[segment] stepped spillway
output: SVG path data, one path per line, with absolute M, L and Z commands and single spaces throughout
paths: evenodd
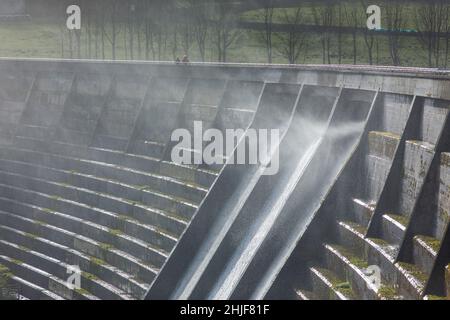
M 434 70 L 320 66 L 301 67 L 120 62 L 27 60 L 0 59 L 0 272 L 10 285 L 16 285 L 23 299 L 191 299 L 278 298 L 299 299 L 405 299 L 440 298 L 448 295 L 449 227 L 450 145 L 449 137 L 450 75 Z M 275 176 L 265 176 L 265 165 L 180 165 L 171 161 L 171 151 L 177 146 L 171 140 L 172 131 L 183 127 L 193 134 L 196 120 L 202 122 L 204 129 L 280 129 L 280 170 Z M 67 285 L 67 271 L 72 265 L 81 268 L 81 289 Z M 381 269 L 381 287 L 375 287 L 364 271 L 371 265 Z M 195 148 L 184 151 L 194 154 L 202 151 Z

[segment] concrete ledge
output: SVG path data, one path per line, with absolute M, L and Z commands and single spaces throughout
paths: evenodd
M 403 216 L 399 215 L 390 214 L 386 214 L 382 216 L 381 233 L 381 238 L 382 238 L 392 245 L 400 246 L 404 237 L 408 223 L 408 219 Z
M 154 189 L 166 194 L 200 203 L 205 195 L 207 190 L 198 186 L 172 178 L 107 163 L 73 158 L 27 150 L 11 148 L 0 148 L 0 156 L 3 158 L 14 155 L 15 159 L 26 159 L 27 162 L 32 162 L 46 166 L 63 170 L 75 171 L 108 179 L 118 180 L 132 185 L 145 186 L 150 186 Z
M 395 153 L 400 142 L 400 136 L 392 133 L 386 132 L 373 131 L 369 133 L 369 154 L 386 159 L 393 160 Z
M 136 204 L 132 212 L 123 212 L 121 215 L 94 207 L 78 202 L 62 198 L 56 195 L 51 195 L 30 190 L 0 184 L 0 189 L 5 197 L 18 202 L 28 203 L 37 206 L 54 210 L 89 221 L 94 221 L 99 224 L 110 227 L 112 229 L 117 229 L 126 222 L 132 224 L 136 221 L 143 225 L 148 224 L 157 232 L 154 238 L 157 239 L 163 237 L 170 239 L 181 232 L 185 229 L 185 223 L 170 216 L 162 212 L 154 210 L 150 211 L 147 206 L 146 208 Z
M 188 166 L 181 166 L 170 162 L 160 161 L 154 158 L 116 151 L 104 149 L 92 148 L 54 141 L 45 141 L 34 138 L 16 138 L 26 149 L 54 154 L 64 156 L 114 164 L 163 175 L 195 183 L 208 188 L 218 176 L 210 172 L 195 169 Z
M 69 185 L 47 181 L 18 174 L 5 172 L 0 170 L 0 185 L 6 185 L 26 190 L 33 191 L 45 196 L 46 195 L 52 198 L 61 198 L 62 201 L 66 201 L 75 206 L 78 204 L 83 207 L 87 206 L 92 210 L 97 211 L 104 215 L 108 215 L 116 218 L 124 216 L 133 217 L 133 212 L 137 210 L 145 210 L 152 214 L 161 214 L 170 220 L 181 221 L 181 225 L 186 220 L 182 217 L 178 217 L 176 213 L 165 211 L 147 206 L 141 203 L 137 203 L 130 200 L 120 198 Z M 165 234 L 163 226 L 159 225 L 154 226 L 163 229 L 159 235 L 171 238 L 171 234 L 180 235 L 172 232 L 176 230 L 169 229 Z M 113 223 L 106 226 L 114 227 L 117 223 Z
M 418 300 L 422 299 L 425 287 L 426 282 L 428 278 L 418 267 L 412 264 L 400 262 L 395 264 L 397 271 L 399 292 L 405 299 L 409 299 Z
M 20 261 L 16 261 L 3 255 L 0 255 L 0 262 L 10 268 L 11 272 L 19 277 L 36 285 L 44 289 L 54 293 L 58 296 L 65 298 L 63 299 L 78 300 L 86 300 L 97 299 L 97 297 L 87 292 L 78 290 L 72 290 L 60 279 L 44 271 L 29 265 Z
M 376 203 L 372 202 L 367 202 L 363 200 L 359 199 L 352 199 L 353 209 L 353 213 L 355 221 L 363 227 L 366 228 L 368 227 L 374 213 Z
M 32 248 L 36 251 L 42 252 L 46 255 L 68 263 L 78 264 L 87 263 L 94 261 L 103 261 L 107 264 L 133 276 L 133 279 L 138 279 L 147 283 L 151 283 L 157 272 L 157 270 L 145 264 L 125 253 L 104 244 L 96 242 L 87 238 L 73 234 L 69 232 L 63 232 L 61 229 L 53 228 L 55 234 L 50 235 L 45 239 L 29 232 L 21 225 L 19 230 L 13 227 L 5 226 L 0 227 L 1 233 L 0 238 L 9 242 L 28 248 Z
M 309 291 L 297 289 L 296 291 L 295 289 L 295 294 L 298 300 L 302 300 L 306 301 L 311 300 L 320 300 L 314 294 L 314 293 Z
M 68 250 L 67 254 L 66 261 L 61 261 L 36 251 L 2 240 L 0 240 L 0 248 L 5 255 L 24 262 L 50 272 L 61 279 L 67 278 L 67 266 L 71 265 L 71 259 L 68 259 L 71 254 Z M 80 269 L 84 271 L 89 270 L 92 275 L 107 282 L 129 294 L 132 294 L 134 297 L 139 298 L 145 293 L 149 286 L 145 284 L 135 281 L 133 277 L 109 265 L 102 261 L 95 264 L 93 263 L 98 261 L 88 257 L 83 264 L 79 263 Z M 84 289 L 90 291 L 85 286 Z M 82 285 L 85 284 L 83 280 Z M 91 292 L 95 292 L 93 289 Z
M 13 274 L 10 279 L 12 283 L 20 287 L 20 292 L 26 299 L 33 300 L 65 300 L 64 298 L 50 291 L 38 286 L 31 282 L 25 280 Z
M 428 237 L 424 236 L 415 236 L 413 242 L 413 261 L 415 265 L 429 277 L 431 275 L 434 265 L 441 243 L 438 239 Z
M 395 270 L 394 263 L 399 250 L 398 246 L 394 246 L 381 239 L 375 238 L 366 238 L 366 255 L 365 257 L 369 265 L 376 265 L 381 269 L 381 273 L 383 281 L 387 283 L 397 283 L 396 268 Z
M 364 269 L 368 268 L 368 263 L 355 255 L 347 249 L 340 246 L 330 245 L 325 245 L 325 255 L 327 263 L 330 269 L 334 271 L 340 278 L 347 279 L 356 297 L 362 300 L 379 300 L 377 299 L 388 300 L 397 299 L 394 289 L 387 289 L 388 287 L 383 284 L 379 291 L 364 274 Z M 390 291 L 390 295 L 386 293 Z
M 338 236 L 339 242 L 343 247 L 347 248 L 358 255 L 360 257 L 365 257 L 365 246 L 366 248 L 365 236 L 367 229 L 356 223 L 350 222 L 344 222 L 342 221 L 338 223 Z
M 341 279 L 330 271 L 322 268 L 314 267 L 310 268 L 311 278 L 314 295 L 318 298 L 322 300 L 353 300 L 354 296 L 348 284 L 345 280 Z
M 35 220 L 36 218 L 32 210 L 29 215 L 24 212 L 19 215 L 0 212 L 2 222 L 9 226 L 16 228 L 21 228 L 22 226 L 28 226 L 28 232 L 45 237 L 47 232 L 53 232 L 55 228 L 75 234 L 80 235 L 101 243 L 104 243 L 120 250 L 125 250 L 138 259 L 148 262 L 157 267 L 161 267 L 165 261 L 168 254 L 160 249 L 142 241 L 132 237 L 96 224 L 57 213 L 50 212 L 37 216 L 43 220 Z
M 158 192 L 152 191 L 144 187 L 133 186 L 118 182 L 79 173 L 45 167 L 34 164 L 10 160 L 4 160 L 0 158 L 0 170 L 7 173 L 24 175 L 30 177 L 44 179 L 48 182 L 52 182 L 65 187 L 70 187 L 84 189 L 103 194 L 127 201 L 131 201 L 144 204 L 157 209 L 174 213 L 175 214 L 190 219 L 198 207 L 194 204 L 171 197 Z

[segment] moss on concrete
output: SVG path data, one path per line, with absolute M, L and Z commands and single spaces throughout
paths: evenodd
M 409 222 L 409 217 L 402 215 L 395 214 L 389 213 L 388 216 L 395 221 L 406 227 L 408 226 Z
M 11 262 L 15 264 L 20 265 L 24 264 L 24 262 L 20 260 L 16 259 L 11 259 Z
M 398 265 L 403 269 L 410 275 L 423 285 L 427 282 L 428 278 L 426 274 L 419 270 L 415 265 L 407 263 L 401 262 L 399 262 Z
M 82 288 L 75 288 L 74 291 L 83 296 L 87 296 L 91 295 L 88 291 Z
M 29 238 L 35 239 L 39 237 L 38 236 L 30 233 L 24 233 L 25 236 Z
M 99 246 L 102 250 L 106 251 L 110 251 L 110 250 L 114 249 L 114 246 L 110 244 L 102 243 L 100 243 Z
M 447 298 L 445 297 L 437 296 L 433 295 L 429 295 L 425 298 L 427 298 L 427 300 L 447 300 Z
M 435 253 L 439 252 L 439 250 L 441 246 L 441 241 L 438 239 L 432 237 L 424 236 L 418 236 L 418 238 L 425 242 Z
M 360 269 L 364 269 L 368 267 L 369 265 L 367 261 L 355 255 L 353 251 L 341 246 L 336 246 L 336 249 L 338 249 L 340 253 L 341 254 L 347 259 L 348 259 L 350 263 Z
M 324 276 L 331 285 L 330 292 L 330 298 L 335 295 L 335 291 L 340 293 L 346 297 L 351 299 L 355 297 L 351 287 L 350 283 L 346 281 L 342 281 L 342 279 L 340 279 L 333 273 L 330 270 L 321 268 L 314 268 L 318 271 Z
M 1 264 L 0 264 L 0 300 L 7 298 L 9 297 L 3 295 L 3 290 L 1 290 L 2 289 L 8 287 L 10 280 L 13 276 L 13 275 L 7 267 Z
M 82 277 L 83 277 L 89 280 L 93 281 L 98 280 L 98 277 L 90 273 L 86 272 L 82 272 Z
M 91 257 L 90 260 L 91 263 L 95 265 L 99 265 L 102 266 L 107 264 L 106 262 L 100 259 L 93 257 Z
M 383 285 L 379 288 L 378 293 L 378 294 L 382 299 L 393 300 L 398 299 L 398 296 L 395 288 L 389 286 Z
M 108 232 L 114 236 L 118 237 L 119 236 L 123 235 L 125 233 L 121 230 L 117 229 L 109 229 Z
M 22 250 L 23 251 L 27 252 L 32 251 L 30 249 L 24 246 L 19 245 L 18 248 Z
M 41 211 L 48 214 L 53 214 L 56 212 L 52 210 L 47 208 L 43 208 Z

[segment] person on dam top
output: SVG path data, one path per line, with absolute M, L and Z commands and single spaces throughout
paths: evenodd
M 186 55 L 184 55 L 182 61 L 184 63 L 189 63 L 190 61 L 188 56 Z

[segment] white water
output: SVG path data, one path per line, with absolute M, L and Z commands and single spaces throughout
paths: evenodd
M 239 254 L 238 260 L 232 259 L 232 267 L 227 269 L 222 276 L 216 287 L 211 294 L 210 299 L 218 299 L 220 300 L 229 298 L 232 292 L 239 281 L 246 268 L 252 260 L 259 247 L 270 231 L 272 226 L 282 209 L 284 204 L 293 191 L 316 151 L 322 140 L 321 138 L 312 143 L 300 160 L 296 168 L 284 189 L 278 197 L 276 202 L 269 206 L 265 207 L 262 216 L 266 216 L 251 238 L 247 241 L 243 241 L 238 250 Z

